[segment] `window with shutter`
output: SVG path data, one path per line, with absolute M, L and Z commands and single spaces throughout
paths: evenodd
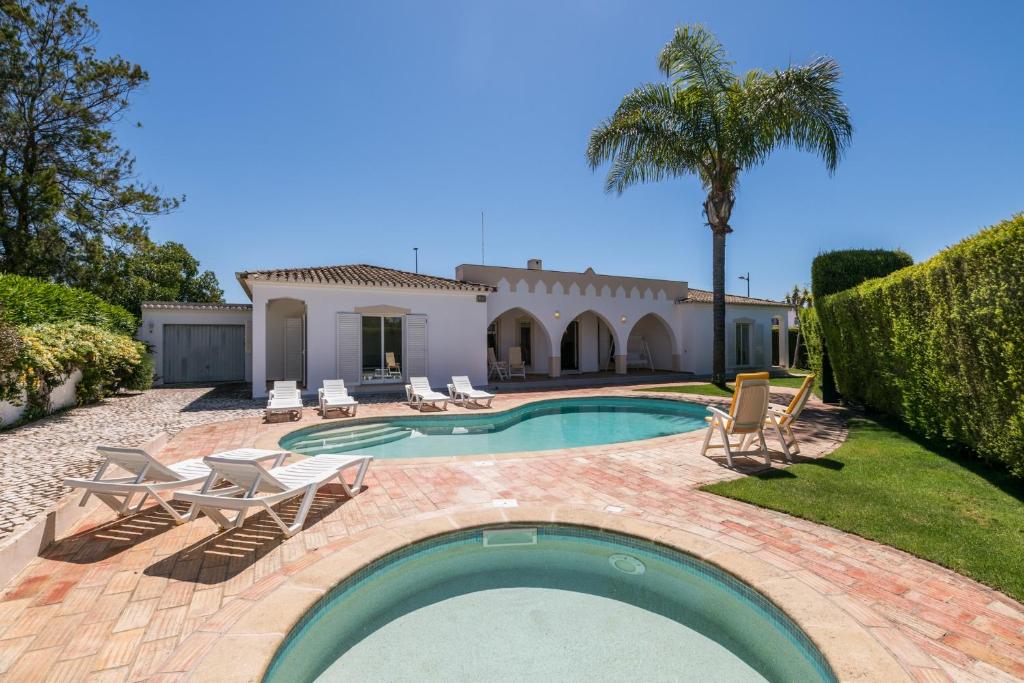
M 338 313 L 336 323 L 336 367 L 338 378 L 342 379 L 349 384 L 356 385 L 360 383 L 361 375 L 361 315 L 356 313 Z
M 411 314 L 405 317 L 406 332 L 405 337 L 406 353 L 406 376 L 428 376 L 427 315 Z

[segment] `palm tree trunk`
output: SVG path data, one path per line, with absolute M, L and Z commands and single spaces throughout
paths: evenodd
M 712 225 L 713 239 L 713 362 L 712 383 L 724 386 L 726 377 L 725 318 L 725 247 L 727 231 L 720 228 L 720 226 Z

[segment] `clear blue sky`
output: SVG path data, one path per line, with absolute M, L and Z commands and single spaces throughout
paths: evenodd
M 629 190 L 621 196 L 603 194 L 603 174 L 590 172 L 583 157 L 588 133 L 633 86 L 659 78 L 655 57 L 678 23 L 702 22 L 718 34 L 741 70 L 782 66 L 830 54 L 844 69 L 843 91 L 856 128 L 851 150 L 833 178 L 814 156 L 785 151 L 741 179 L 727 250 L 728 290 L 745 291 L 738 275 L 750 270 L 753 295 L 777 298 L 793 284 L 808 282 L 810 260 L 821 250 L 850 247 L 902 247 L 918 260 L 1024 208 L 1024 49 L 1020 40 L 1024 3 L 1014 0 L 984 2 L 649 2 L 612 1 L 546 2 L 116 2 L 109 0 L 89 6 L 101 29 L 100 53 L 117 53 L 146 67 L 151 77 L 119 129 L 120 141 L 137 156 L 140 177 L 188 200 L 175 214 L 153 220 L 153 238 L 181 241 L 219 276 L 228 300 L 246 300 L 232 274 L 244 269 L 365 262 L 412 270 L 414 246 L 419 246 L 421 272 L 451 276 L 456 264 L 480 260 L 479 212 L 487 211 L 486 263 L 518 266 L 537 256 L 553 269 L 685 279 L 694 287 L 710 288 L 711 240 L 701 214 L 702 192 L 697 180 L 682 179 Z

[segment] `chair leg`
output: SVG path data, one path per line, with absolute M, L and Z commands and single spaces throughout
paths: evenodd
M 768 450 L 764 434 L 762 428 L 757 434 L 759 439 L 761 450 L 764 455 L 765 459 L 765 464 L 770 467 L 771 463 L 771 459 L 769 450 Z
M 703 444 L 701 450 L 701 455 L 706 456 L 708 448 L 709 448 L 712 435 L 716 427 L 717 421 L 717 416 L 712 418 L 712 421 L 707 430 Z
M 723 446 L 726 456 L 727 463 L 730 468 L 734 467 L 732 458 L 731 445 L 727 434 L 723 425 L 719 421 L 718 426 L 719 432 L 723 442 Z

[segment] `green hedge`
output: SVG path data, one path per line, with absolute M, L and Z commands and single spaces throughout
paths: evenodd
M 137 332 L 138 320 L 126 309 L 113 305 L 86 291 L 29 277 L 0 273 L 0 316 L 15 326 L 72 321 L 100 327 L 119 334 L 132 336 Z
M 856 286 L 867 280 L 885 276 L 895 271 L 914 264 L 912 257 L 902 250 L 866 249 L 848 249 L 821 253 L 812 262 L 811 271 L 812 293 L 815 298 L 827 296 Z
M 81 405 L 112 394 L 123 388 L 141 390 L 152 385 L 153 365 L 145 344 L 96 326 L 73 322 L 61 322 L 19 327 L 17 349 L 10 362 L 0 369 L 0 400 L 19 402 L 23 390 L 27 395 L 28 408 L 22 419 L 28 420 L 40 417 L 49 411 L 49 393 L 62 383 L 73 370 L 81 370 L 83 375 L 76 388 L 76 402 Z M 12 329 L 5 326 L 5 334 Z
M 1024 476 L 1024 271 L 1024 213 L 945 250 L 928 261 L 815 301 L 840 389 L 846 397 L 895 416 L 925 437 L 963 446 L 987 459 L 1004 463 L 1015 475 Z
M 821 253 L 813 260 L 811 268 L 812 290 L 814 300 L 851 288 L 871 279 L 884 276 L 913 264 L 912 258 L 905 252 L 899 250 L 869 249 L 849 249 Z M 837 403 L 840 398 L 829 356 L 827 335 L 819 340 L 819 357 L 813 365 L 820 379 L 823 400 L 827 403 Z
M 822 374 L 823 346 L 821 328 L 816 311 L 813 307 L 801 309 L 799 314 L 800 320 L 802 345 L 806 348 L 806 354 L 809 368 L 820 378 Z

